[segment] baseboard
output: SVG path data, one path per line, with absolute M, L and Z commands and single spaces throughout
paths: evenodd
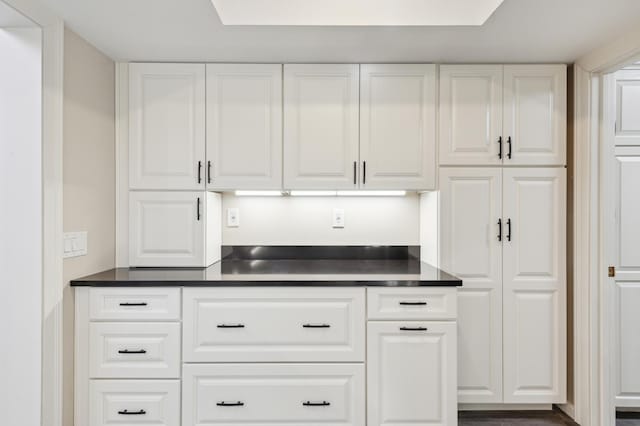
M 553 404 L 458 404 L 458 410 L 461 411 L 547 411 L 553 409 Z

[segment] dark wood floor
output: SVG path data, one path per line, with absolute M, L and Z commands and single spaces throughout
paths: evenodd
M 579 426 L 574 421 L 559 410 L 551 411 L 521 411 L 517 412 L 471 411 L 459 412 L 459 426 L 508 426 L 512 425 L 521 426 Z M 618 413 L 618 417 L 616 422 L 616 426 L 640 426 L 640 414 L 636 413 Z

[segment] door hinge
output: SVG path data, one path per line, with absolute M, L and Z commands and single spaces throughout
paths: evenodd
M 608 277 L 615 277 L 616 275 L 616 273 L 615 266 L 609 266 L 608 269 Z

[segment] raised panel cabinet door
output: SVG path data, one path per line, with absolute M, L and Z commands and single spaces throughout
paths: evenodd
M 616 89 L 616 123 L 615 146 L 640 146 L 640 105 L 640 70 L 623 70 L 615 73 Z
M 566 89 L 567 70 L 565 65 L 505 65 L 504 70 L 504 126 L 503 137 L 505 146 L 504 165 L 564 165 L 566 161 Z
M 457 426 L 456 369 L 456 322 L 369 321 L 367 330 L 367 426 L 399 426 L 409 424 L 417 426 Z
M 503 215 L 506 222 L 506 232 L 503 251 L 503 315 L 504 403 L 564 403 L 566 398 L 566 170 L 562 168 L 520 168 L 503 170 L 504 188 Z
M 129 65 L 129 183 L 131 189 L 147 189 L 170 190 L 178 189 L 191 190 L 203 189 L 205 185 L 204 173 L 205 151 L 205 64 L 182 64 L 134 63 Z
M 207 64 L 206 68 L 207 78 L 207 188 L 219 190 L 252 189 L 280 189 L 282 185 L 282 64 Z
M 503 65 L 441 65 L 440 69 L 439 132 L 439 149 L 440 165 L 497 165 L 502 164 L 504 149 L 502 134 Z
M 502 403 L 502 242 L 505 237 L 505 226 L 502 220 L 502 170 L 498 168 L 442 168 L 440 170 L 440 262 L 443 269 L 463 279 L 465 285 L 458 290 L 458 401 L 465 403 Z
M 207 193 L 203 192 L 130 192 L 129 206 L 130 214 L 129 224 L 130 228 L 130 266 L 149 267 L 200 267 L 205 266 L 205 213 Z
M 352 189 L 358 187 L 357 176 L 357 167 L 359 156 L 358 116 L 359 94 L 359 77 L 357 64 L 285 64 L 284 69 L 284 188 L 289 189 Z
M 391 189 L 420 190 L 435 189 L 436 183 L 436 66 L 425 64 L 398 64 L 372 65 L 361 65 L 360 131 L 361 187 L 365 189 Z

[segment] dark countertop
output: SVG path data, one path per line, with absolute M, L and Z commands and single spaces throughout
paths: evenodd
M 207 268 L 116 268 L 71 281 L 72 286 L 247 286 L 400 286 L 404 287 L 427 286 L 462 286 L 462 280 L 415 258 L 405 259 L 226 259 L 218 262 Z

